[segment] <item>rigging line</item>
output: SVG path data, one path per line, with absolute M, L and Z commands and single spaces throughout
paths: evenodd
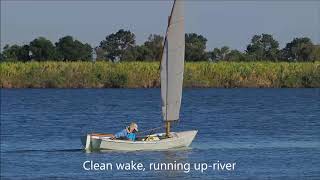
M 169 54 L 168 56 L 169 45 L 167 41 L 166 46 L 166 50 L 167 48 L 166 53 L 167 51 L 166 56 L 166 119 L 164 120 L 168 121 L 168 83 L 169 85 L 168 81 L 169 79 L 168 76 L 169 74 L 168 69 L 169 71 L 168 62 L 168 58 Z
M 145 131 L 135 133 L 137 134 L 141 134 L 147 132 L 154 131 L 155 130 L 164 128 L 166 126 L 163 126 L 155 128 L 145 130 Z

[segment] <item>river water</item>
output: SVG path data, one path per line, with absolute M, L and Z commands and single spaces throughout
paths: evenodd
M 166 151 L 140 152 L 119 152 L 111 151 L 86 153 L 82 149 L 80 137 L 88 132 L 99 132 L 114 133 L 123 128 L 132 120 L 137 122 L 141 131 L 162 125 L 160 106 L 160 89 L 1 89 L 1 179 L 155 179 L 189 179 L 193 178 L 214 179 L 320 179 L 320 89 L 184 89 L 181 119 L 174 127 L 175 131 L 195 129 L 200 130 L 190 148 Z M 220 170 L 209 168 L 201 172 L 192 168 L 187 172 L 180 170 L 149 170 L 150 163 L 165 163 L 204 164 L 211 165 L 218 162 L 224 163 L 236 163 L 234 170 Z M 99 163 L 109 163 L 113 165 L 113 170 L 85 170 L 82 164 L 86 161 L 91 161 Z M 144 165 L 145 171 L 130 170 L 116 170 L 116 163 L 124 163 L 133 161 Z

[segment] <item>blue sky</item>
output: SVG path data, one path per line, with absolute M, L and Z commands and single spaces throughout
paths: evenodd
M 128 29 L 136 34 L 137 43 L 140 44 L 146 40 L 149 34 L 154 33 L 163 35 L 166 29 L 167 17 L 171 9 L 172 1 L 165 0 L 137 1 L 130 0 L 126 1 L 23 1 L 7 0 L 1 2 L 1 48 L 6 44 L 20 44 L 27 43 L 39 36 L 43 36 L 55 42 L 61 37 L 67 35 L 71 35 L 80 40 L 95 46 L 109 34 L 115 32 L 121 28 Z M 210 50 L 215 47 L 220 47 L 224 45 L 240 50 L 244 50 L 254 34 L 268 33 L 273 35 L 280 43 L 281 48 L 295 37 L 308 36 L 315 43 L 320 43 L 320 1 L 228 1 L 190 0 L 186 2 L 186 32 L 195 32 L 203 35 L 208 39 L 207 48 Z

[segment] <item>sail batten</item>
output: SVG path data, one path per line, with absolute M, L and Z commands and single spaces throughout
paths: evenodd
M 161 89 L 162 109 L 163 119 L 166 121 L 173 121 L 179 119 L 182 94 L 183 75 L 184 69 L 185 38 L 184 25 L 184 4 L 183 0 L 175 0 L 169 21 L 165 39 L 164 46 L 161 63 Z

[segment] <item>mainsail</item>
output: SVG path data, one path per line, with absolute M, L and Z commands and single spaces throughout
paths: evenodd
M 171 14 L 169 21 L 165 39 L 161 63 L 161 89 L 162 109 L 162 113 L 164 121 L 171 121 L 178 120 L 179 118 L 182 94 L 183 77 L 184 67 L 185 45 L 184 17 L 184 0 L 175 0 L 173 6 Z

